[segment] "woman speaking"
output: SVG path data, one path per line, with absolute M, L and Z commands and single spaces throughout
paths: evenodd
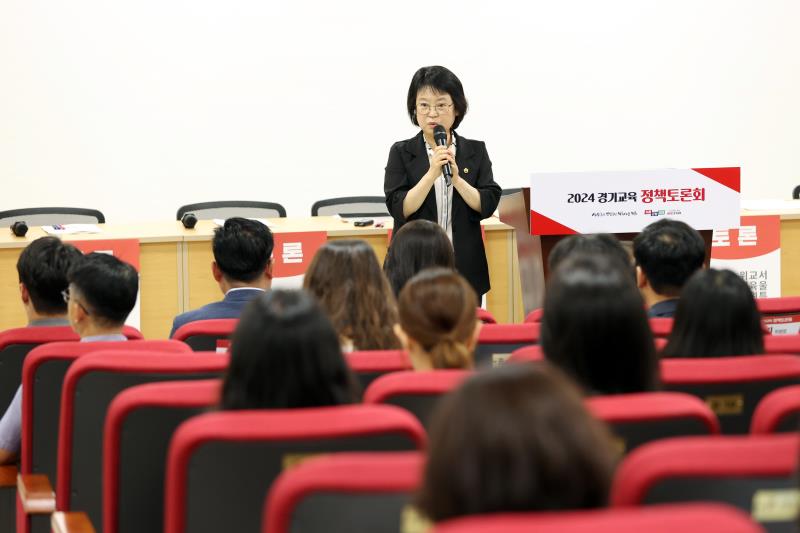
M 384 187 L 387 206 L 394 220 L 394 235 L 408 220 L 425 219 L 441 225 L 454 245 L 456 269 L 471 283 L 479 298 L 490 289 L 487 261 L 480 228 L 480 221 L 492 215 L 498 204 L 502 190 L 493 179 L 491 164 L 484 143 L 458 136 L 455 131 L 467 112 L 467 102 L 461 82 L 452 72 L 441 66 L 422 67 L 414 74 L 408 91 L 407 106 L 410 119 L 421 131 L 411 139 L 396 142 L 391 148 L 385 172 Z

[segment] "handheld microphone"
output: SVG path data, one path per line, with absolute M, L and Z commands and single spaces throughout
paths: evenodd
M 434 129 L 434 141 L 437 146 L 447 146 L 447 133 L 445 129 L 442 125 L 437 125 Z M 452 182 L 452 171 L 451 166 L 448 162 L 447 164 L 443 165 L 442 170 L 446 185 L 450 186 Z

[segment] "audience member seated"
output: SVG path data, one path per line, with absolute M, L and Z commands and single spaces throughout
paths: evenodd
M 272 266 L 273 236 L 269 228 L 261 222 L 237 217 L 226 219 L 223 225 L 215 229 L 212 245 L 214 260 L 211 265 L 212 274 L 224 295 L 224 299 L 184 313 L 175 317 L 170 338 L 179 327 L 190 322 L 201 320 L 229 318 L 238 318 L 246 304 L 252 299 L 271 287 Z
M 752 293 L 746 282 L 733 271 L 709 269 L 699 271 L 692 276 L 683 289 L 675 317 L 673 328 L 662 354 L 666 357 L 712 357 L 761 354 L 764 350 L 761 316 Z
M 703 266 L 705 258 L 705 244 L 700 234 L 682 221 L 663 219 L 649 225 L 633 239 L 633 250 L 636 266 L 637 283 L 649 310 L 647 314 L 651 317 L 674 317 L 681 290 L 692 274 Z
M 630 267 L 631 276 L 635 279 L 635 272 L 632 255 L 614 234 L 581 234 L 571 235 L 560 240 L 552 249 L 548 257 L 548 272 L 553 273 L 564 260 L 575 254 L 598 255 L 606 255 L 618 259 L 621 263 Z
M 654 390 L 658 381 L 658 370 L 653 338 L 641 295 L 626 268 L 613 258 L 578 254 L 564 261 L 548 280 L 541 331 L 541 343 L 546 359 L 560 368 L 582 386 L 587 394 L 608 394 L 642 392 Z
M 223 384 L 220 408 L 226 410 L 314 407 L 329 406 L 358 402 L 357 383 L 343 357 L 337 334 L 326 315 L 311 296 L 302 291 L 273 290 L 253 299 L 245 309 L 232 338 L 230 362 Z
M 62 294 L 68 287 L 67 273 L 72 264 L 81 259 L 82 253 L 72 245 L 64 243 L 56 237 L 43 237 L 34 241 L 23 250 L 17 261 L 17 267 L 21 300 L 28 320 L 28 326 L 68 326 L 67 306 Z
M 395 331 L 415 370 L 452 369 L 467 369 L 473 367 L 473 354 L 482 323 L 477 318 L 476 293 L 469 284 L 457 271 L 441 268 L 426 269 L 409 280 L 400 292 L 398 303 L 399 322 L 395 327 Z
M 447 235 L 440 225 L 426 220 L 415 220 L 405 224 L 393 237 L 383 265 L 383 268 L 395 294 L 398 295 L 406 282 L 423 269 L 435 267 L 455 269 L 455 258 L 452 244 Z
M 372 248 L 364 240 L 342 240 L 328 242 L 319 249 L 304 277 L 304 286 L 317 300 L 330 319 L 339 336 L 343 351 L 398 349 L 399 344 L 392 328 L 397 321 L 397 314 L 395 297 Z
M 92 253 L 82 257 L 76 255 L 70 250 L 57 253 L 69 255 L 71 266 L 67 274 L 68 287 L 59 294 L 66 305 L 69 324 L 81 338 L 81 342 L 116 341 L 125 341 L 126 337 L 121 333 L 124 323 L 135 304 L 138 290 L 138 274 L 132 266 L 108 254 Z M 10 462 L 18 454 L 20 443 L 22 410 L 21 406 L 22 390 L 20 386 L 0 422 L 0 463 Z
M 609 431 L 586 411 L 580 394 L 573 384 L 556 369 L 547 365 L 508 365 L 497 369 L 477 374 L 451 394 L 443 398 L 432 418 L 427 462 L 422 486 L 416 500 L 417 510 L 425 517 L 435 522 L 467 515 L 508 512 L 572 510 L 598 508 L 607 504 L 615 459 Z

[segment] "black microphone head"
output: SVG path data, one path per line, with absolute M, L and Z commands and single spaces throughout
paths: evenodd
M 187 212 L 182 216 L 181 221 L 183 225 L 186 229 L 192 229 L 195 227 L 198 220 L 195 214 L 190 212 Z
M 14 235 L 18 237 L 24 237 L 29 229 L 25 221 L 15 221 L 11 226 L 11 230 Z
M 434 135 L 434 140 L 437 145 L 446 145 L 447 139 L 447 132 L 443 125 L 438 125 L 434 127 L 433 133 Z

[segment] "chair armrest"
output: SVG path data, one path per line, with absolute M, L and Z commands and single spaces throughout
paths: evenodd
M 47 476 L 42 474 L 19 474 L 17 478 L 17 485 L 18 493 L 24 512 L 30 514 L 49 514 L 55 512 L 55 494 Z
M 5 466 L 0 466 L 0 487 L 15 487 L 17 483 L 17 477 L 18 471 L 16 466 L 10 465 Z
M 54 512 L 51 518 L 51 527 L 53 533 L 95 533 L 93 526 L 86 513 L 80 512 Z

